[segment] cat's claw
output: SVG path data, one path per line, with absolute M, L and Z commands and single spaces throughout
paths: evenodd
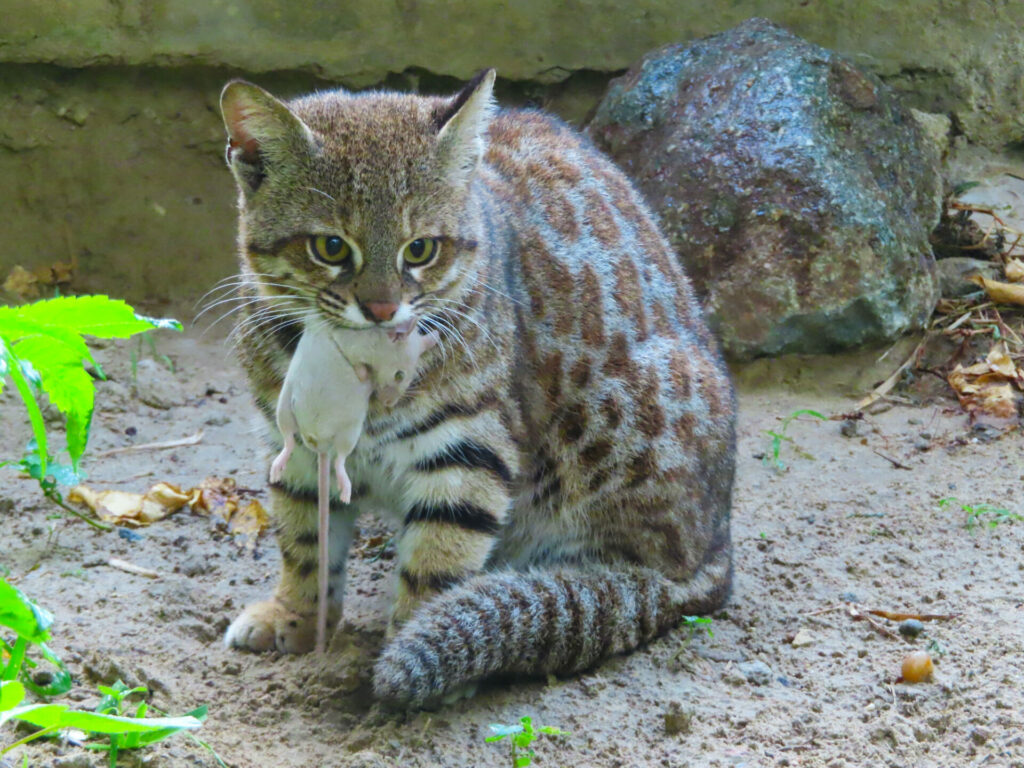
M 312 650 L 315 644 L 316 626 L 316 614 L 304 615 L 293 612 L 274 599 L 249 605 L 231 624 L 225 633 L 224 642 L 227 647 L 258 652 L 275 650 L 285 653 L 306 653 Z

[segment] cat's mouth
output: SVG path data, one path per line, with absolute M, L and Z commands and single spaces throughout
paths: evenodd
M 369 323 L 356 325 L 340 322 L 338 317 L 329 315 L 324 318 L 331 324 L 341 329 L 355 331 L 367 331 L 377 329 L 385 331 L 393 342 L 406 338 L 409 334 L 417 329 L 419 318 L 413 314 L 409 314 L 402 320 L 394 324 L 380 323 Z

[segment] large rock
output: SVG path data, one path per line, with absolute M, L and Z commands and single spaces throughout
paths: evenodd
M 656 212 L 689 273 L 729 356 L 739 359 L 790 352 L 827 352 L 892 338 L 925 324 L 937 297 L 933 259 L 927 236 L 939 219 L 941 186 L 935 144 L 925 141 L 910 113 L 885 86 L 838 55 L 806 42 L 762 19 L 753 19 L 728 32 L 687 45 L 672 45 L 650 54 L 611 86 L 588 130 L 637 183 Z

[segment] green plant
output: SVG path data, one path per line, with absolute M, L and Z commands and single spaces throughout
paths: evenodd
M 1003 523 L 1008 523 L 1024 521 L 1024 515 L 1009 510 L 1005 508 L 998 508 L 988 504 L 972 505 L 959 502 L 956 497 L 946 497 L 938 501 L 938 508 L 941 510 L 953 505 L 958 506 L 966 515 L 964 527 L 973 532 L 975 526 L 981 524 L 993 529 Z
M 93 357 L 84 337 L 125 338 L 157 328 L 182 329 L 177 320 L 149 318 L 139 315 L 125 302 L 102 296 L 57 297 L 18 307 L 0 305 L 0 391 L 9 376 L 22 400 L 32 428 L 33 438 L 21 460 L 1 462 L 0 466 L 12 465 L 36 479 L 45 496 L 67 511 L 82 517 L 77 511 L 64 504 L 57 486 L 76 483 L 80 476 L 80 462 L 87 443 L 94 404 L 94 378 L 105 378 L 101 367 Z M 46 429 L 36 392 L 46 393 L 51 404 L 66 417 L 66 435 L 70 465 L 59 465 L 50 453 Z
M 37 738 L 54 734 L 66 728 L 75 728 L 96 736 L 109 738 L 109 744 L 86 744 L 87 748 L 109 751 L 111 768 L 116 765 L 118 750 L 145 746 L 183 730 L 199 728 L 206 714 L 206 707 L 201 707 L 182 717 L 145 718 L 147 705 L 144 701 L 136 708 L 134 716 L 124 715 L 123 702 L 131 695 L 146 692 L 145 688 L 130 689 L 119 681 L 112 687 L 101 686 L 99 690 L 104 696 L 95 712 L 72 710 L 66 704 L 48 703 L 25 704 L 26 688 L 45 698 L 65 693 L 71 688 L 71 678 L 62 662 L 46 645 L 53 619 L 50 613 L 37 605 L 5 580 L 0 579 L 0 624 L 14 631 L 16 638 L 13 645 L 1 640 L 0 671 L 0 728 L 10 720 L 24 721 L 40 730 L 1 749 L 0 755 Z M 27 674 L 35 665 L 26 654 L 32 645 L 58 670 L 47 686 L 36 685 Z
M 152 332 L 150 331 L 144 331 L 137 338 L 137 343 L 135 349 L 130 349 L 129 352 L 132 377 L 133 382 L 137 381 L 137 375 L 138 363 L 143 354 L 143 341 L 145 341 L 149 349 L 151 357 L 160 361 L 167 367 L 171 374 L 175 373 L 174 363 L 170 357 L 157 351 L 156 342 Z
M 813 459 L 811 455 L 796 448 L 792 437 L 786 434 L 791 422 L 802 416 L 811 416 L 820 420 L 827 420 L 827 417 L 816 411 L 808 409 L 800 409 L 794 411 L 781 420 L 781 426 L 779 430 L 764 430 L 771 439 L 769 453 L 764 454 L 762 459 L 765 465 L 771 465 L 778 471 L 784 471 L 785 465 L 780 458 L 781 448 L 784 441 L 794 444 L 794 449 L 801 458 Z
M 709 637 L 713 637 L 712 620 L 710 617 L 702 616 L 684 616 L 682 620 L 683 625 L 689 627 L 691 639 L 698 631 L 702 625 L 706 630 Z
M 549 726 L 534 727 L 531 718 L 523 716 L 518 725 L 509 725 L 493 724 L 489 726 L 494 735 L 486 737 L 486 742 L 497 742 L 507 738 L 509 739 L 511 765 L 515 768 L 531 765 L 536 752 L 532 748 L 533 741 L 541 734 L 553 736 L 568 736 L 568 733 L 557 728 Z

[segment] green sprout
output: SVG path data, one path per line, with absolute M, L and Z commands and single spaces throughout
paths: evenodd
M 568 736 L 568 733 L 557 728 L 549 726 L 534 727 L 531 718 L 525 716 L 520 719 L 520 725 L 509 725 L 493 724 L 489 726 L 494 735 L 486 737 L 486 742 L 498 742 L 508 737 L 509 741 L 511 766 L 517 768 L 531 765 L 535 754 L 532 744 L 537 737 L 541 734 L 552 736 Z
M 938 509 L 944 509 L 953 505 L 958 506 L 966 515 L 964 526 L 969 531 L 973 532 L 976 525 L 984 525 L 990 528 L 994 528 L 1004 523 L 1010 523 L 1024 521 L 1024 516 L 1004 508 L 998 508 L 988 504 L 972 505 L 959 502 L 956 497 L 946 497 L 938 501 Z
M 778 471 L 784 471 L 786 467 L 785 463 L 780 459 L 780 455 L 783 442 L 787 442 L 793 444 L 794 449 L 801 458 L 812 459 L 811 455 L 796 448 L 792 437 L 786 434 L 791 422 L 801 416 L 811 416 L 820 420 L 828 420 L 825 416 L 818 412 L 810 409 L 800 409 L 794 411 L 781 420 L 781 426 L 779 430 L 764 430 L 771 439 L 770 453 L 764 455 L 762 460 L 766 466 L 771 465 Z

